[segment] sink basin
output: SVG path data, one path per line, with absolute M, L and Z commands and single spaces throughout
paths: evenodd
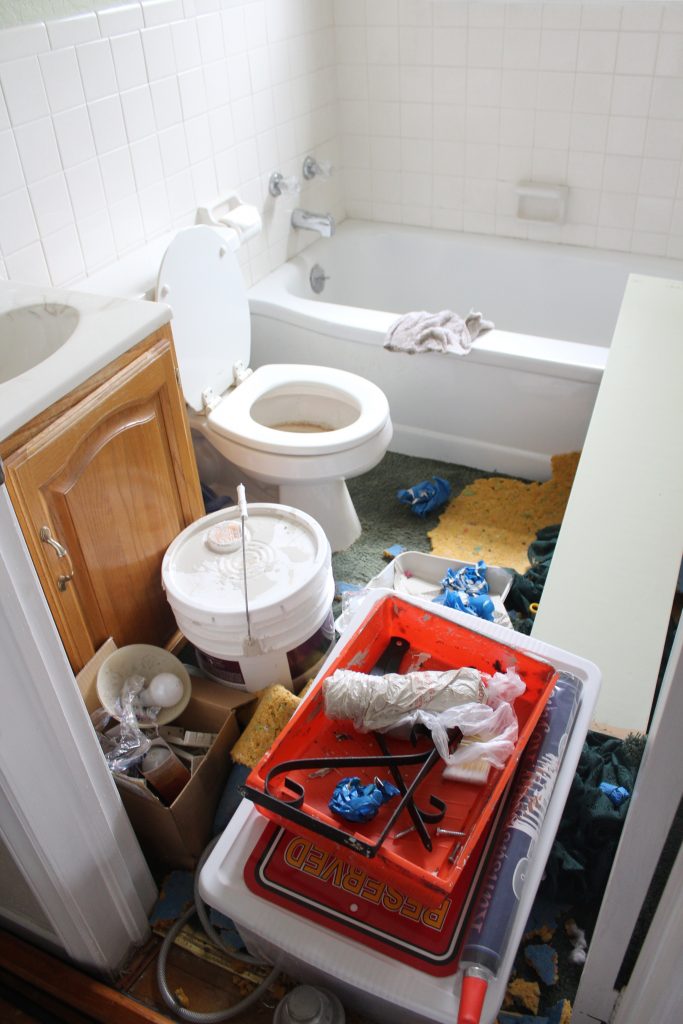
M 12 309 L 0 315 L 0 383 L 9 381 L 42 362 L 64 345 L 77 327 L 80 317 L 79 310 L 69 305 L 52 302 L 24 306 Z
M 0 439 L 6 439 L 32 419 L 169 321 L 171 310 L 164 304 L 15 282 L 0 280 Z

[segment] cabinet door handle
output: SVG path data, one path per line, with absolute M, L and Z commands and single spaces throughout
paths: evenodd
M 39 532 L 40 540 L 49 545 L 56 551 L 59 558 L 67 557 L 69 563 L 69 567 L 71 571 L 67 574 L 58 575 L 57 584 L 58 589 L 63 592 L 67 589 L 68 583 L 74 578 L 74 572 L 67 549 L 51 535 L 50 529 L 46 526 L 42 526 Z

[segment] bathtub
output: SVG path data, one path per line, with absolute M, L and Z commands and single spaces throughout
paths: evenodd
M 345 220 L 332 239 L 320 239 L 252 287 L 249 292 L 252 327 L 252 366 L 276 362 L 318 363 L 358 373 L 379 385 L 388 396 L 394 428 L 393 451 L 536 479 L 548 479 L 551 455 L 581 449 L 601 379 L 628 275 L 632 272 L 681 279 L 683 269 L 678 261 L 451 232 Z M 410 355 L 383 349 L 384 333 L 399 313 L 420 310 L 450 309 L 463 315 L 476 308 L 497 327 L 480 336 L 466 357 L 433 353 Z M 327 276 L 322 294 L 315 294 L 308 277 L 317 263 Z

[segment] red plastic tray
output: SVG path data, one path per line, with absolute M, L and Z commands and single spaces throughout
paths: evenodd
M 526 685 L 526 691 L 513 704 L 520 728 L 515 751 L 503 769 L 491 769 L 485 785 L 444 780 L 438 763 L 414 793 L 419 808 L 428 809 L 430 794 L 445 802 L 448 810 L 438 827 L 467 833 L 454 857 L 455 837 L 436 837 L 434 825 L 427 826 L 433 841 L 433 850 L 427 851 L 414 831 L 398 840 L 390 837 L 412 825 L 408 810 L 403 810 L 387 838 L 372 859 L 372 873 L 433 905 L 450 893 L 478 843 L 510 779 L 554 685 L 557 673 L 552 665 L 455 622 L 423 604 L 388 594 L 374 604 L 350 641 L 340 652 L 271 748 L 247 779 L 246 794 L 268 818 L 311 834 L 323 848 L 340 849 L 340 845 L 320 836 L 320 824 L 342 829 L 365 844 L 375 841 L 381 834 L 391 812 L 391 800 L 382 807 L 374 820 L 359 825 L 341 821 L 329 811 L 328 804 L 333 788 L 344 775 L 359 774 L 363 783 L 371 782 L 378 770 L 371 768 L 350 771 L 337 768 L 324 777 L 313 777 L 310 770 L 289 771 L 286 775 L 306 791 L 297 815 L 286 804 L 292 799 L 281 775 L 271 782 L 270 794 L 281 799 L 276 809 L 263 805 L 267 772 L 282 762 L 304 758 L 377 755 L 379 751 L 373 736 L 356 732 L 350 722 L 328 719 L 323 711 L 322 680 L 342 666 L 367 673 L 377 662 L 392 637 L 401 636 L 411 645 L 398 670 L 404 672 L 412 668 L 419 654 L 421 670 L 442 670 L 470 666 L 490 675 L 514 667 Z M 344 845 L 344 855 L 351 862 L 368 865 L 368 858 Z M 391 753 L 409 753 L 415 750 L 408 742 L 390 740 Z M 401 772 L 408 786 L 420 767 L 403 767 Z M 429 739 L 423 740 L 423 748 L 432 747 Z

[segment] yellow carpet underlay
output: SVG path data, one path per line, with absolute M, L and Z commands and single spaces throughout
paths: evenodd
M 575 452 L 556 456 L 551 458 L 552 476 L 548 481 L 527 483 L 512 479 L 482 478 L 467 487 L 448 505 L 435 528 L 429 534 L 434 554 L 469 562 L 483 559 L 490 565 L 513 568 L 522 574 L 530 567 L 526 551 L 540 528 L 561 522 L 570 493 L 580 454 Z

